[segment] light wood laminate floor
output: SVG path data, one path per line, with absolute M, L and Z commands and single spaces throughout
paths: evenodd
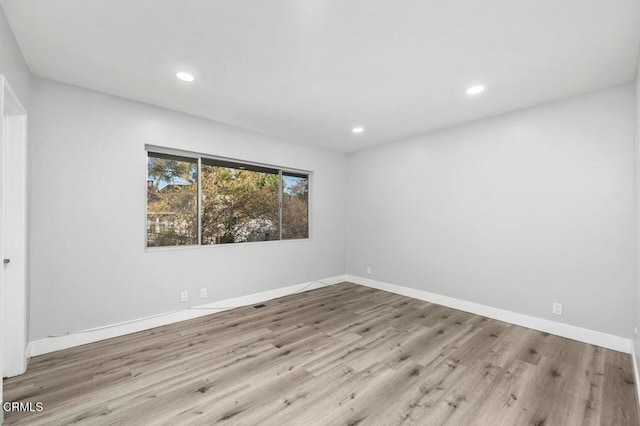
M 390 293 L 347 283 L 273 300 L 260 309 L 246 307 L 33 358 L 25 375 L 5 380 L 5 401 L 40 401 L 45 405 L 42 413 L 5 413 L 6 424 L 101 424 L 146 425 L 158 424 L 321 425 L 407 424 L 426 425 L 638 425 L 634 378 L 629 355 L 609 350 Z

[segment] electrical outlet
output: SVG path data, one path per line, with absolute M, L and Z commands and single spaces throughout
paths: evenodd
M 207 298 L 207 289 L 205 288 L 201 288 L 200 291 L 200 297 L 203 298 Z
M 366 273 L 367 275 L 371 275 L 372 273 L 371 267 L 368 266 L 366 269 Z
M 187 302 L 188 300 L 188 292 L 186 291 L 182 291 L 181 294 L 181 302 Z
M 634 336 L 636 336 L 637 338 L 638 334 L 638 326 L 636 325 L 633 330 Z
M 563 305 L 559 303 L 553 303 L 552 312 L 553 314 L 558 315 L 562 315 L 563 311 Z

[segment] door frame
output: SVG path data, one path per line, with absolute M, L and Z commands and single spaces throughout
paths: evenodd
M 3 201 L 1 214 L 0 235 L 3 239 L 0 243 L 4 245 L 4 258 L 9 259 L 10 263 L 2 265 L 4 277 L 1 292 L 0 314 L 2 321 L 0 351 L 0 364 L 3 377 L 10 377 L 22 374 L 26 371 L 29 356 L 28 351 L 28 264 L 27 175 L 27 112 L 4 76 L 0 75 L 1 101 L 0 105 L 1 137 L 3 183 L 2 192 Z

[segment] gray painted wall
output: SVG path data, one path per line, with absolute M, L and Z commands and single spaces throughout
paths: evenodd
M 349 156 L 348 239 L 348 273 L 625 337 L 629 337 L 632 318 L 633 244 L 633 165 L 634 88 L 629 84 L 490 118 L 379 147 L 353 153 Z M 564 316 L 551 315 L 552 302 L 564 303 Z M 366 275 L 366 267 L 372 267 L 372 276 Z
M 39 78 L 34 78 L 31 133 L 32 225 L 32 339 L 130 320 L 196 305 L 320 279 L 345 273 L 346 155 L 338 152 L 289 143 L 191 116 Z M 146 160 L 145 143 L 312 171 L 311 192 L 311 240 L 274 242 L 145 251 Z M 180 304 L 179 297 L 182 290 L 189 290 L 190 302 Z M 201 287 L 208 287 L 209 297 L 203 301 L 198 296 Z
M 30 101 L 30 80 L 31 76 L 21 51 L 17 43 L 3 10 L 0 5 L 0 74 L 4 74 L 25 108 L 28 110 Z

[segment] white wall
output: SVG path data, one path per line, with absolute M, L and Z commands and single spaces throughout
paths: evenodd
M 349 158 L 348 237 L 348 274 L 413 288 L 629 338 L 632 314 L 633 246 L 633 154 L 634 90 L 630 84 L 518 111 L 351 154 Z M 552 302 L 564 303 L 564 316 L 551 315 Z M 372 267 L 372 276 L 366 275 L 366 266 Z
M 345 204 L 346 154 L 281 141 L 191 116 L 39 78 L 34 78 L 31 133 L 32 231 L 32 339 L 130 320 L 210 302 L 338 275 L 345 273 Z M 311 239 L 306 241 L 273 242 L 145 251 L 146 156 L 145 143 L 312 171 L 311 194 Z M 190 303 L 179 303 L 180 290 L 189 290 Z M 198 299 L 201 287 L 208 287 L 209 297 L 205 300 Z

